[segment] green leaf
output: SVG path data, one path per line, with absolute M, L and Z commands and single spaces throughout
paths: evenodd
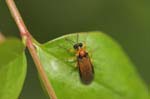
M 86 44 L 86 49 L 90 55 L 94 69 L 95 73 L 94 75 L 94 79 L 91 84 L 87 85 L 83 84 L 80 80 L 79 71 L 75 68 L 76 62 L 73 62 L 69 61 L 72 57 L 76 58 L 74 53 L 70 52 L 65 49 L 68 49 L 73 50 L 73 48 L 72 41 L 75 41 L 76 43 L 77 35 L 78 34 L 70 34 L 56 39 L 48 42 L 42 45 L 37 45 L 37 52 L 43 65 L 48 77 L 52 84 L 57 95 L 58 99 L 147 99 L 148 97 L 148 93 L 147 89 L 137 73 L 133 65 L 130 61 L 127 56 L 122 50 L 122 49 L 116 42 L 106 35 L 100 32 L 89 32 L 87 33 L 79 33 L 79 42 L 85 42 Z M 69 42 L 65 38 L 73 40 Z
M 17 40 L 19 39 L 9 39 L 4 42 L 1 44 L 0 45 L 0 99 L 18 99 L 18 97 L 20 93 L 23 86 L 24 79 L 25 79 L 27 63 L 26 62 L 26 58 L 24 52 L 24 48 L 25 48 L 21 41 Z

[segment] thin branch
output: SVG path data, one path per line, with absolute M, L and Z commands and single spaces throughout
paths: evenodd
M 23 40 L 25 40 L 25 43 L 27 47 L 28 48 L 31 55 L 33 59 L 37 69 L 40 75 L 44 85 L 47 91 L 50 98 L 53 99 L 57 99 L 55 92 L 53 89 L 51 84 L 47 77 L 43 67 L 38 56 L 35 48 L 33 44 L 31 35 L 24 23 L 24 22 L 14 2 L 14 0 L 6 0 L 6 2 L 13 18 L 15 21 L 20 31 L 20 34 Z

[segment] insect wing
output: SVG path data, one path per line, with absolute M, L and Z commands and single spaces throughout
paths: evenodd
M 89 57 L 88 56 L 86 57 L 78 58 L 78 62 L 79 72 L 81 80 L 84 84 L 90 84 L 92 81 L 94 77 L 94 71 L 93 66 L 91 62 Z

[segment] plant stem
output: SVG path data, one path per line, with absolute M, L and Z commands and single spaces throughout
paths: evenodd
M 23 40 L 25 40 L 25 43 L 27 47 L 28 48 L 31 55 L 33 59 L 37 69 L 39 73 L 45 87 L 47 91 L 50 98 L 53 99 L 57 99 L 56 95 L 49 80 L 48 81 L 48 77 L 47 77 L 43 67 L 38 56 L 34 45 L 32 39 L 32 37 L 25 24 L 24 23 L 24 22 L 15 4 L 14 0 L 6 0 L 6 2 L 13 18 L 15 21 L 20 31 L 20 34 Z

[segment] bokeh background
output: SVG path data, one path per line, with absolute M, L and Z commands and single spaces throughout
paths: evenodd
M 149 73 L 150 67 L 150 0 L 15 0 L 17 5 L 28 28 L 32 34 L 39 42 L 43 43 L 47 41 L 68 33 L 79 32 L 93 31 L 97 30 L 102 31 L 109 35 L 118 41 L 133 62 L 137 68 L 137 70 L 142 78 L 146 84 L 150 84 L 150 77 L 149 79 L 150 71 Z M 28 71 L 24 87 L 21 94 L 19 99 L 47 99 L 43 91 L 39 80 L 38 79 L 38 75 L 35 67 L 29 54 L 28 57 Z M 5 0 L 0 0 L 0 31 L 7 37 L 14 36 L 20 38 L 18 29 L 12 18 L 6 5 Z M 28 55 L 28 50 L 27 53 Z

